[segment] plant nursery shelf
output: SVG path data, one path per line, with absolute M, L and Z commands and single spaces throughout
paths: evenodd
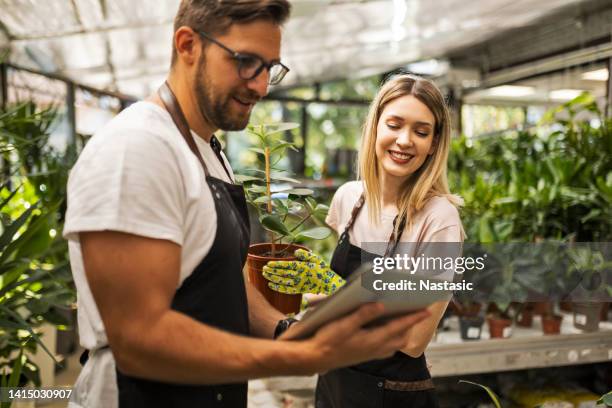
M 449 331 L 439 333 L 426 352 L 427 361 L 431 366 L 431 375 L 437 377 L 516 370 L 523 369 L 573 365 L 612 361 L 612 322 L 601 322 L 599 331 L 587 333 L 574 328 L 571 314 L 565 314 L 560 335 L 542 335 L 539 317 L 535 317 L 533 327 L 529 328 L 514 327 L 511 337 L 503 339 L 489 339 L 487 325 L 483 326 L 482 339 L 474 341 L 462 341 L 459 335 L 457 318 L 448 319 Z

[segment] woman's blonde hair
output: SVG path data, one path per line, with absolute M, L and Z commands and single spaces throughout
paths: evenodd
M 441 92 L 432 81 L 410 74 L 400 74 L 390 78 L 381 88 L 371 104 L 363 129 L 359 161 L 358 178 L 364 181 L 365 200 L 368 204 L 370 221 L 376 224 L 380 218 L 381 204 L 381 191 L 380 174 L 382 170 L 376 154 L 377 127 L 382 113 L 389 103 L 400 97 L 411 95 L 427 106 L 435 118 L 434 138 L 432 143 L 435 145 L 433 154 L 429 155 L 419 169 L 409 176 L 402 186 L 396 203 L 398 210 L 399 220 L 404 218 L 409 229 L 412 225 L 412 220 L 415 213 L 421 209 L 432 196 L 444 196 L 454 205 L 458 207 L 463 203 L 461 198 L 450 193 L 447 178 L 447 162 L 450 145 L 451 129 L 449 112 Z M 395 224 L 395 236 L 398 236 L 400 221 Z

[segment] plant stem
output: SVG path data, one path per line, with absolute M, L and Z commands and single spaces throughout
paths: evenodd
M 267 207 L 267 213 L 272 214 L 271 188 L 271 183 L 270 160 L 270 148 L 266 146 L 264 150 L 265 164 L 265 170 L 266 190 L 266 194 L 268 198 Z M 274 234 L 270 231 L 270 239 L 272 247 L 271 248 L 272 256 L 275 256 L 276 251 L 274 239 Z
M 291 229 L 291 232 L 295 231 L 295 230 L 311 217 L 312 214 L 310 212 L 309 215 L 303 219 L 295 226 Z

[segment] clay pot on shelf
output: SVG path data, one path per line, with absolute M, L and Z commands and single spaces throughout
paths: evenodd
M 560 301 L 559 303 L 559 307 L 561 311 L 567 312 L 571 312 L 573 311 L 572 306 L 572 302 L 570 301 Z
M 604 302 L 606 303 L 602 303 L 602 305 L 600 317 L 600 321 L 608 321 L 608 316 L 610 307 L 610 303 L 608 302 Z
M 573 305 L 574 316 L 573 317 L 574 327 L 589 332 L 598 330 L 601 316 L 602 303 L 596 302 L 574 302 Z
M 563 318 L 564 317 L 560 315 L 550 314 L 542 315 L 542 330 L 545 335 L 550 335 L 559 334 L 561 325 Z
M 489 326 L 490 336 L 492 338 L 507 338 L 511 336 L 512 332 L 512 320 L 509 318 L 504 316 L 492 315 L 487 318 L 487 322 Z
M 459 318 L 461 337 L 464 340 L 478 340 L 481 338 L 482 328 L 485 319 L 481 316 L 460 316 Z
M 516 320 L 517 325 L 521 327 L 532 327 L 533 323 L 533 309 L 531 305 L 526 303 L 522 305 L 522 307 L 517 311 Z
M 540 301 L 536 302 L 533 302 L 533 311 L 534 315 L 544 315 L 549 314 L 549 315 L 553 313 L 553 303 L 549 301 Z
M 285 294 L 274 291 L 268 287 L 269 281 L 264 278 L 262 274 L 263 267 L 270 261 L 288 261 L 295 260 L 294 251 L 300 248 L 308 250 L 306 247 L 299 245 L 276 244 L 275 248 L 277 256 L 271 256 L 271 243 L 259 243 L 250 246 L 246 264 L 248 273 L 248 279 L 273 307 L 285 314 L 297 314 L 300 310 L 302 295 Z

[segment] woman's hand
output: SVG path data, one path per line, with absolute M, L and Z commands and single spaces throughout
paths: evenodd
M 346 283 L 344 279 L 331 270 L 327 264 L 318 256 L 312 253 L 302 249 L 298 249 L 294 253 L 297 259 L 294 261 L 270 261 L 263 269 L 263 276 L 270 281 L 268 285 L 271 289 L 281 293 L 292 294 L 298 294 L 309 293 L 330 295 Z

